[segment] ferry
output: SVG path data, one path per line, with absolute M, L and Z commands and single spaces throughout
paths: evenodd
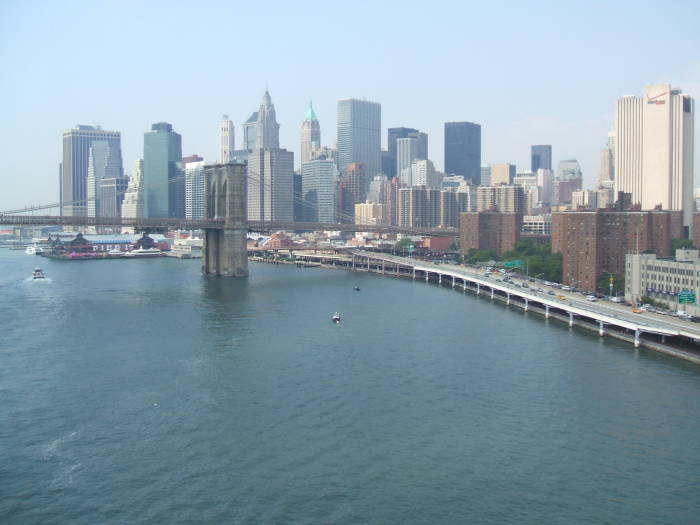
M 163 252 L 157 248 L 138 248 L 138 249 L 123 253 L 123 257 L 128 258 L 158 257 L 163 256 Z
M 43 279 L 46 277 L 41 269 L 42 268 L 36 267 L 32 275 L 33 279 Z

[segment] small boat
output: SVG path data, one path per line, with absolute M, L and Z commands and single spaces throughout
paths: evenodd
M 43 279 L 46 277 L 41 269 L 42 268 L 36 267 L 32 275 L 33 279 Z
M 338 312 L 335 312 L 332 317 L 332 322 L 336 324 L 339 324 L 341 320 L 341 318 Z
M 356 291 L 360 291 L 360 287 L 358 286 L 354 286 L 354 290 Z
M 25 252 L 28 255 L 39 255 L 43 253 L 43 249 L 42 248 L 37 246 L 38 245 L 34 245 L 30 246 L 27 246 Z

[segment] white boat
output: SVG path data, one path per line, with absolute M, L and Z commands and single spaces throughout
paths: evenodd
M 46 277 L 41 269 L 42 268 L 36 267 L 32 275 L 33 279 L 43 279 Z
M 163 253 L 160 249 L 156 248 L 138 248 L 138 249 L 123 253 L 123 257 L 130 257 L 134 258 L 141 257 L 158 257 L 163 255 Z
M 332 322 L 336 324 L 339 324 L 341 320 L 341 318 L 338 312 L 335 312 L 332 317 Z
M 27 246 L 25 252 L 26 254 L 31 255 L 38 255 L 43 253 L 43 249 L 42 248 L 35 245 L 31 246 Z

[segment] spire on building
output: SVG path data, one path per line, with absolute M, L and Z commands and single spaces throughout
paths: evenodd
M 258 115 L 256 141 L 256 148 L 264 149 L 269 148 L 279 148 L 279 125 L 276 120 L 275 109 L 268 90 L 266 90 L 259 108 Z
M 307 121 L 318 121 L 318 120 L 315 113 L 313 109 L 312 103 L 310 100 L 305 116 L 304 120 Z

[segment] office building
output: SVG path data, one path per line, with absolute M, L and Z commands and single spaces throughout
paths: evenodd
M 386 198 L 387 184 L 388 180 L 386 176 L 382 174 L 376 176 L 370 181 L 369 188 L 367 195 L 367 202 L 380 203 L 384 203 Z
M 553 183 L 554 178 L 552 169 L 541 169 L 543 168 L 537 170 L 536 175 L 540 202 L 547 207 L 552 203 Z
M 417 142 L 414 158 L 428 159 L 428 135 L 412 128 L 400 127 L 388 129 L 388 159 L 385 167 L 383 164 L 383 172 L 391 177 L 401 175 L 397 165 L 397 140 L 404 138 L 414 138 Z
M 614 167 L 616 190 L 632 193 L 632 203 L 639 203 L 643 209 L 650 209 L 660 205 L 663 209 L 682 210 L 684 226 L 690 226 L 693 210 L 692 198 L 694 161 L 694 99 L 668 83 L 645 86 L 644 97 L 625 96 L 616 102 L 614 138 L 615 142 Z
M 77 125 L 76 128 L 63 132 L 63 159 L 61 167 L 59 183 L 60 191 L 60 207 L 62 216 L 87 216 L 88 192 L 88 170 L 90 151 L 93 142 L 98 141 L 105 142 L 110 152 L 109 154 L 120 175 L 123 174 L 122 164 L 120 132 L 106 131 L 97 126 Z
M 123 176 L 121 161 L 121 152 L 113 150 L 113 145 L 107 140 L 94 140 L 91 144 L 88 155 L 87 202 L 87 216 L 92 217 L 117 217 L 121 215 L 121 203 L 128 181 Z
M 603 210 L 595 211 L 578 211 L 556 212 L 552 214 L 552 253 L 561 253 L 563 257 L 563 283 L 594 292 L 598 281 L 605 272 L 609 272 L 616 276 L 625 275 L 625 254 L 651 251 L 662 257 L 670 256 L 671 239 L 681 237 L 682 227 L 682 215 L 680 211 L 642 211 L 634 212 Z
M 381 107 L 379 103 L 355 99 L 346 99 L 338 101 L 337 135 L 338 165 L 340 173 L 346 173 L 348 164 L 359 163 L 364 165 L 365 175 L 370 179 L 381 172 Z
M 366 193 L 365 189 L 365 178 L 364 165 L 360 163 L 351 163 L 346 168 L 346 172 L 342 174 L 338 186 L 337 206 L 338 212 L 338 221 L 351 224 L 354 220 L 354 206 L 358 203 L 364 202 Z
M 512 164 L 504 163 L 500 164 L 491 164 L 491 179 L 490 184 L 491 186 L 504 185 L 511 185 L 516 174 L 516 166 Z
M 479 183 L 473 183 L 477 185 L 491 186 L 491 167 L 488 165 L 482 165 L 480 169 L 480 176 L 481 178 Z
M 223 115 L 219 128 L 219 163 L 227 163 L 233 161 L 235 148 L 235 134 L 234 125 L 227 115 Z
M 522 221 L 522 215 L 517 213 L 505 213 L 494 211 L 484 211 L 480 212 L 474 212 L 460 213 L 460 253 L 467 256 L 471 250 L 493 250 L 497 256 L 513 249 L 520 236 Z
M 320 125 L 312 106 L 310 101 L 301 128 L 301 140 L 300 161 L 302 165 L 314 158 L 314 151 L 320 150 L 321 144 Z
M 446 122 L 444 129 L 444 145 L 445 173 L 461 175 L 471 180 L 472 184 L 477 185 L 481 184 L 481 125 L 469 122 Z
M 257 131 L 258 111 L 252 113 L 250 117 L 242 124 L 243 144 L 243 148 L 241 148 L 245 150 L 252 151 L 255 147 L 257 136 Z
M 167 217 L 184 218 L 185 212 L 184 198 L 185 190 L 185 184 L 181 169 L 182 150 L 181 145 L 181 137 L 178 133 L 174 132 L 171 124 L 164 122 L 160 122 L 152 125 L 151 131 L 144 134 L 143 180 L 145 197 L 145 218 L 162 218 Z
M 415 184 L 411 181 L 410 171 L 411 164 L 414 159 L 422 158 L 418 156 L 418 151 L 419 147 L 417 138 L 407 137 L 396 140 L 396 159 L 397 171 L 401 180 L 401 183 L 405 186 L 411 186 Z
M 664 304 L 672 311 L 683 311 L 691 315 L 700 316 L 700 308 L 697 303 L 697 299 L 700 295 L 700 257 L 697 249 L 676 249 L 674 258 L 661 258 L 652 253 L 630 253 L 626 254 L 625 277 L 625 300 L 634 303 L 641 302 L 643 297 L 647 297 Z M 683 292 L 694 294 L 695 300 L 692 304 L 684 304 L 679 301 L 679 295 Z M 613 293 L 617 293 L 618 289 L 614 289 Z
M 255 148 L 249 153 L 248 162 L 248 215 L 250 220 L 267 220 L 292 221 L 294 217 L 294 153 L 279 147 L 279 125 L 276 120 L 275 109 L 268 91 L 266 90 L 257 113 L 256 134 Z
M 200 219 L 204 218 L 205 181 L 204 164 L 204 159 L 196 154 L 182 159 L 182 166 L 185 178 L 185 219 Z
M 577 190 L 572 192 L 571 197 L 571 208 L 574 210 L 587 209 L 594 210 L 598 208 L 597 196 L 598 196 L 597 191 L 583 190 Z
M 534 174 L 540 169 L 545 169 L 552 170 L 552 145 L 533 145 L 531 148 L 531 170 Z
M 121 215 L 126 218 L 141 218 L 145 216 L 145 201 L 143 185 L 143 160 L 139 159 L 134 162 L 133 170 L 129 180 L 122 204 Z
M 415 159 L 411 162 L 410 169 L 410 186 L 424 186 L 430 189 L 441 189 L 442 183 L 441 175 L 435 169 L 432 161 L 425 159 Z
M 339 174 L 335 163 L 331 160 L 318 159 L 309 161 L 303 164 L 301 169 L 302 179 L 303 221 L 331 223 L 336 222 L 336 196 Z

